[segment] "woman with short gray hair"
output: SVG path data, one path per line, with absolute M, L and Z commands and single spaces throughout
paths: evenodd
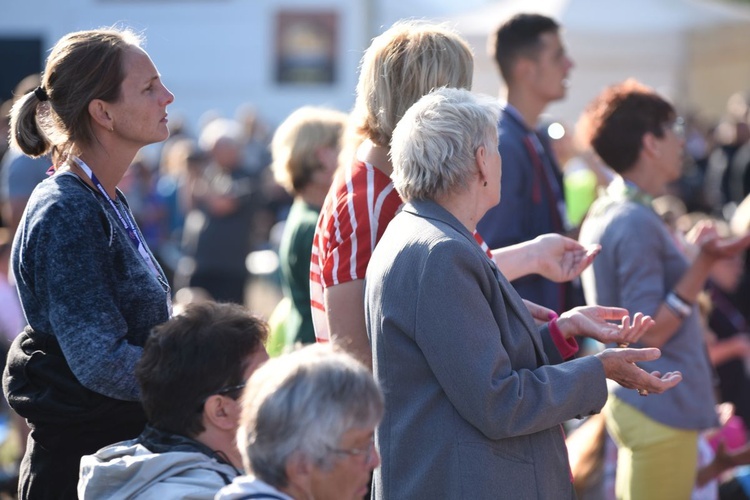
M 363 497 L 367 491 L 371 471 L 381 463 L 373 440 L 374 430 L 382 418 L 384 406 L 382 393 L 369 371 L 351 356 L 325 345 L 311 345 L 287 355 L 271 360 L 253 374 L 244 393 L 238 443 L 246 470 L 253 475 L 240 477 L 219 492 L 216 499 L 260 498 L 288 499 L 333 498 L 350 500 Z
M 658 349 L 619 349 L 564 362 L 562 353 L 545 330 L 557 330 L 560 338 L 569 339 L 571 335 L 618 338 L 617 343 L 635 342 L 654 322 L 639 313 L 631 318 L 625 309 L 596 307 L 571 309 L 538 330 L 519 296 L 473 237 L 476 222 L 499 201 L 501 169 L 496 130 L 498 103 L 478 97 L 465 90 L 442 88 L 427 95 L 410 108 L 396 127 L 391 144 L 394 187 L 407 203 L 387 228 L 370 261 L 365 280 L 366 321 L 372 348 L 374 373 L 384 393 L 387 411 L 375 437 L 384 464 L 374 472 L 373 498 L 574 498 L 561 425 L 562 421 L 598 412 L 607 400 L 606 377 L 629 387 L 660 393 L 681 381 L 679 373 L 667 373 L 661 378 L 643 371 L 632 363 L 658 358 Z M 620 326 L 606 322 L 621 319 Z
M 371 254 L 384 230 L 402 206 L 402 200 L 394 189 L 390 177 L 392 170 L 389 145 L 393 131 L 402 116 L 421 96 L 438 87 L 470 88 L 473 69 L 473 57 L 468 43 L 454 30 L 446 26 L 422 21 L 400 21 L 374 39 L 362 58 L 356 100 L 343 147 L 339 169 L 323 205 L 314 236 L 310 274 L 311 308 L 316 337 L 319 341 L 336 343 L 370 366 L 371 356 L 363 314 L 363 280 Z M 597 246 L 585 248 L 573 240 L 559 235 L 541 235 L 533 240 L 491 251 L 492 257 L 512 279 L 534 272 L 556 282 L 572 280 L 589 264 L 599 250 Z M 529 303 L 536 318 L 545 322 L 552 311 Z
M 466 188 L 475 170 L 473 164 L 476 151 L 481 147 L 486 151 L 497 145 L 496 123 L 500 109 L 493 99 L 482 102 L 481 98 L 462 100 L 447 97 L 464 95 L 449 89 L 441 89 L 439 95 L 446 97 L 440 101 L 439 114 L 436 107 L 425 107 L 422 113 L 414 113 L 413 120 L 403 120 L 400 124 L 400 134 L 392 140 L 391 161 L 401 167 L 391 175 L 395 187 L 404 201 L 431 199 L 445 195 L 453 191 Z M 459 122 L 466 125 L 457 128 Z

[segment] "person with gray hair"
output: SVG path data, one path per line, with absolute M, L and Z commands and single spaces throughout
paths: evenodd
M 387 226 L 401 208 L 403 201 L 393 187 L 391 180 L 390 139 L 400 117 L 421 97 L 437 87 L 470 88 L 474 62 L 470 46 L 456 31 L 444 25 L 414 20 L 401 20 L 374 39 L 362 57 L 356 100 L 343 145 L 339 168 L 323 205 L 314 236 L 310 272 L 311 307 L 316 339 L 321 342 L 334 342 L 370 366 L 371 360 L 362 304 L 365 272 L 372 252 Z M 600 247 L 584 247 L 573 240 L 559 235 L 543 235 L 530 241 L 491 251 L 484 246 L 500 268 L 513 279 L 528 274 L 539 274 L 557 282 L 572 280 L 592 261 Z M 527 304 L 539 321 L 547 321 L 553 311 L 533 304 Z M 476 233 L 479 242 L 482 236 Z
M 594 306 L 572 309 L 538 329 L 519 295 L 472 236 L 477 222 L 486 211 L 500 201 L 501 162 L 497 146 L 498 104 L 459 89 L 439 88 L 421 99 L 406 112 L 394 131 L 391 147 L 394 186 L 406 204 L 389 225 L 374 252 L 365 279 L 366 322 L 372 348 L 374 374 L 383 389 L 387 411 L 375 437 L 384 464 L 374 473 L 372 498 L 574 498 L 561 423 L 569 419 L 597 413 L 607 400 L 606 377 L 630 388 L 659 394 L 680 382 L 680 373 L 648 374 L 633 363 L 658 358 L 658 349 L 610 349 L 598 354 L 564 362 L 565 351 L 546 330 L 556 330 L 563 340 L 579 334 L 622 344 L 637 341 L 653 323 L 652 318 L 620 308 Z
M 287 500 L 328 499 L 354 500 L 366 494 L 371 473 L 380 463 L 373 436 L 384 412 L 383 394 L 368 369 L 349 355 L 326 345 L 312 345 L 269 361 L 252 375 L 243 394 L 238 443 L 246 471 L 252 475 L 239 477 L 217 494 L 216 500 L 255 498 Z

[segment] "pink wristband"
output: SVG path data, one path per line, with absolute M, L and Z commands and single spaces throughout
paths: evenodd
M 553 318 L 548 324 L 548 328 L 553 342 L 564 360 L 568 359 L 577 353 L 579 349 L 579 347 L 575 339 L 573 337 L 566 339 L 561 332 L 557 324 L 557 318 Z

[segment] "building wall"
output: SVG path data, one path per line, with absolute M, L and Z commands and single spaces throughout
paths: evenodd
M 367 0 L 84 0 L 13 2 L 5 0 L 0 15 L 0 38 L 17 37 L 40 37 L 46 52 L 66 32 L 121 23 L 143 32 L 147 39 L 146 48 L 176 99 L 169 112 L 183 114 L 189 123 L 196 127 L 202 114 L 211 109 L 224 116 L 232 116 L 240 105 L 250 102 L 271 125 L 277 123 L 295 108 L 304 104 L 325 105 L 348 111 L 353 103 L 357 64 L 371 36 L 361 27 L 366 25 Z M 329 84 L 280 84 L 275 81 L 277 15 L 281 10 L 313 13 L 330 12 L 337 17 L 337 42 L 333 52 L 337 70 L 334 81 Z
M 726 112 L 726 105 L 729 97 L 738 91 L 747 92 L 750 88 L 750 60 L 747 49 L 750 44 L 750 28 L 746 26 L 737 25 L 733 26 L 723 26 L 708 30 L 690 33 L 688 38 L 686 60 L 686 101 L 689 107 L 699 110 L 708 118 L 717 118 Z

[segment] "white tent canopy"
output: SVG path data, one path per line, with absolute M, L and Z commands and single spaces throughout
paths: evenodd
M 496 67 L 487 55 L 486 45 L 488 36 L 505 20 L 520 12 L 537 12 L 555 18 L 563 27 L 563 39 L 576 65 L 571 75 L 572 86 L 567 99 L 550 107 L 549 112 L 569 122 L 576 120 L 584 106 L 607 85 L 633 77 L 659 90 L 683 110 L 696 110 L 711 118 L 717 118 L 723 111 L 727 98 L 736 91 L 750 89 L 750 58 L 746 50 L 750 45 L 750 8 L 703 0 L 581 0 L 500 0 L 475 11 L 449 19 L 474 47 L 476 58 L 473 90 L 496 95 L 501 84 Z

